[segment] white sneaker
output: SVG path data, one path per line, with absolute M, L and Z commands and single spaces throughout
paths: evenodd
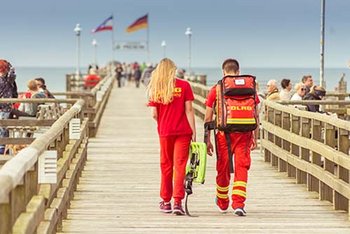
M 237 208 L 234 210 L 234 214 L 238 216 L 246 216 L 246 211 L 242 208 Z

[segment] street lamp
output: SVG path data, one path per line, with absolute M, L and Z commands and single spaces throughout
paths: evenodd
M 326 83 L 324 77 L 324 53 L 325 35 L 325 0 L 321 0 L 321 30 L 320 49 L 320 87 L 321 85 L 324 89 L 326 85 Z
M 189 39 L 189 49 L 188 62 L 188 66 L 189 74 L 191 74 L 191 41 L 192 31 L 190 27 L 189 26 L 186 30 L 185 35 L 187 35 Z
M 80 35 L 82 30 L 80 26 L 80 24 L 76 24 L 76 28 L 75 26 L 74 31 L 76 33 L 77 39 L 77 56 L 76 73 L 78 79 L 80 76 Z
M 95 38 L 94 40 L 93 38 L 92 43 L 92 44 L 94 48 L 94 63 L 96 67 L 97 65 L 97 48 L 98 44 Z
M 166 56 L 166 48 L 167 44 L 166 46 L 166 41 L 163 40 L 161 43 L 161 47 L 163 48 L 163 58 L 167 57 Z

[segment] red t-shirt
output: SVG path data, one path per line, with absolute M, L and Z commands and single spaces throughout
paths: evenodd
M 91 74 L 87 76 L 84 79 L 84 86 L 87 88 L 92 88 L 96 86 L 99 82 L 100 81 L 100 77 L 97 75 Z
M 147 106 L 152 106 L 156 107 L 157 111 L 157 115 L 158 131 L 160 137 L 176 135 L 192 135 L 192 130 L 186 116 L 185 109 L 185 101 L 194 101 L 194 96 L 190 85 L 187 81 L 176 78 L 173 101 L 166 105 L 159 103 L 153 102 L 149 102 Z
M 216 86 L 218 85 L 214 85 L 210 90 L 207 96 L 207 98 L 205 102 L 205 105 L 208 107 L 213 108 L 213 105 L 216 100 Z M 256 93 L 255 98 L 256 105 L 258 105 L 260 102 L 258 95 Z

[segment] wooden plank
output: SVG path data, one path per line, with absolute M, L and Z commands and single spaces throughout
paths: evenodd
M 5 144 L 22 145 L 28 145 L 32 143 L 35 139 L 36 138 L 0 138 L 0 144 Z
M 265 121 L 262 121 L 262 125 L 264 129 L 265 129 L 271 133 L 280 137 L 287 140 L 292 143 L 308 149 L 319 154 L 320 154 L 326 158 L 347 169 L 350 169 L 350 158 L 346 154 L 339 151 L 331 147 L 324 145 L 324 144 L 311 139 L 308 139 L 280 128 L 277 128 L 272 124 Z
M 4 120 L 0 120 L 0 126 L 50 126 L 57 120 L 43 119 L 36 119 L 32 120 L 26 119 L 2 119 Z

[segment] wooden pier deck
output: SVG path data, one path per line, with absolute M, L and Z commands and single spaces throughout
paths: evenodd
M 219 213 L 214 203 L 215 191 L 215 157 L 209 157 L 208 162 L 206 184 L 194 186 L 194 194 L 190 196 L 189 201 L 191 213 L 200 217 L 177 216 L 160 213 L 158 209 L 159 195 L 159 148 L 155 122 L 151 118 L 150 112 L 146 106 L 146 96 L 143 88 L 126 87 L 119 89 L 115 86 L 106 107 L 96 138 L 90 138 L 88 148 L 88 158 L 68 213 L 67 218 L 63 222 L 60 233 L 311 233 L 350 233 L 350 224 L 347 213 L 333 210 L 332 204 L 326 201 L 319 201 L 317 193 L 307 192 L 305 186 L 295 184 L 295 180 L 287 177 L 285 173 L 279 173 L 268 164 L 264 162 L 259 150 L 253 152 L 248 184 L 247 217 L 236 217 L 231 211 L 225 214 Z M 202 139 L 202 129 L 203 123 L 197 118 L 198 139 Z

